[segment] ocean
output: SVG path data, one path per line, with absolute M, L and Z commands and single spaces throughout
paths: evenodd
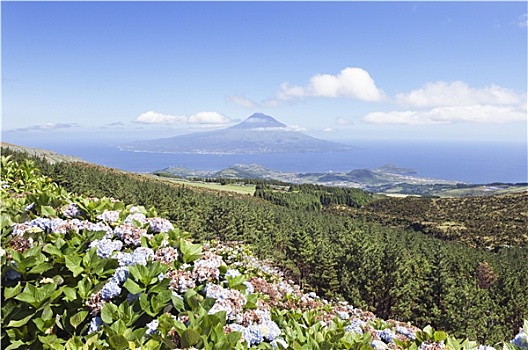
M 117 146 L 108 141 L 98 140 L 94 141 L 62 142 L 58 140 L 30 140 L 18 141 L 4 140 L 23 146 L 47 149 L 63 154 L 76 156 L 93 163 L 132 172 L 150 172 L 172 166 L 183 167 L 196 170 L 220 170 L 235 164 L 258 164 L 274 170 L 303 173 L 312 172 L 340 172 L 366 168 L 375 168 L 387 164 L 417 170 L 420 177 L 424 177 L 457 181 L 476 184 L 498 182 L 515 183 L 528 181 L 527 147 L 526 143 L 500 143 L 409 141 L 358 141 L 353 144 L 355 150 L 343 152 L 318 154 L 314 153 L 235 155 L 188 154 L 174 154 L 121 151 Z

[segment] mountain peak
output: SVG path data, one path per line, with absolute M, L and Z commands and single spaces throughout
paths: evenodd
M 240 123 L 231 128 L 240 129 L 246 129 L 267 128 L 285 128 L 286 125 L 278 121 L 272 117 L 261 113 L 255 113 Z

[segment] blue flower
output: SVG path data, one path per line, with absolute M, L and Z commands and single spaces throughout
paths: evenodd
M 399 326 L 396 327 L 396 332 L 405 336 L 409 339 L 413 340 L 416 339 L 415 332 L 405 327 Z
M 145 325 L 147 326 L 147 330 L 145 334 L 145 336 L 147 336 L 158 332 L 157 330 L 159 323 L 157 319 L 156 319 Z
M 6 280 L 17 280 L 21 278 L 21 275 L 11 267 L 10 266 L 4 275 L 3 273 L 3 278 Z
M 95 246 L 96 248 L 97 246 L 97 255 L 102 258 L 109 258 L 115 250 L 116 251 L 121 250 L 123 243 L 120 241 L 115 241 L 105 238 L 104 238 L 100 240 L 95 240 L 90 243 L 89 247 L 91 248 Z
M 81 215 L 83 213 L 82 212 L 78 206 L 78 205 L 74 203 L 70 203 L 66 208 L 62 210 L 62 215 L 68 218 L 74 218 Z
M 260 325 L 251 325 L 247 327 L 246 328 L 246 332 L 243 333 L 244 337 L 248 342 L 248 344 L 255 345 L 260 344 L 264 339 L 264 338 Z
M 246 281 L 242 283 L 244 284 L 243 285 L 247 286 L 246 287 L 246 292 L 244 292 L 248 295 L 254 293 L 254 288 L 252 284 L 250 282 Z
M 524 350 L 528 350 L 528 337 L 524 330 L 520 330 L 520 331 L 511 342 L 513 344 L 519 347 Z
M 34 228 L 38 228 L 45 232 L 47 231 L 49 232 L 51 228 L 51 220 L 47 218 L 43 218 L 39 217 L 37 218 L 32 220 L 28 222 L 29 226 Z
M 165 233 L 170 231 L 174 229 L 174 227 L 170 221 L 166 219 L 160 218 L 148 218 L 149 227 L 152 232 L 157 233 Z
M 129 266 L 134 264 L 138 264 L 146 266 L 148 259 L 154 256 L 153 250 L 149 248 L 145 247 L 137 247 L 132 254 L 128 253 L 121 253 L 121 252 L 117 254 L 117 258 L 120 266 Z
M 111 211 L 105 209 L 102 214 L 98 215 L 96 218 L 101 221 L 111 224 L 115 222 L 119 219 L 120 212 L 119 210 Z
M 338 311 L 337 313 L 338 317 L 342 320 L 346 320 L 350 317 L 348 313 L 343 311 Z
M 111 280 L 110 282 L 106 283 L 103 287 L 99 292 L 99 296 L 100 295 L 102 299 L 108 300 L 113 298 L 117 296 L 121 293 L 121 288 L 116 282 Z
M 350 332 L 354 332 L 358 334 L 363 334 L 362 326 L 363 327 L 367 326 L 365 322 L 361 320 L 356 319 L 352 321 L 351 321 L 350 325 L 349 325 L 345 327 L 345 331 Z
M 385 330 L 377 331 L 378 335 L 382 341 L 388 344 L 393 342 L 393 338 L 395 338 L 395 333 L 390 329 L 383 329 Z
M 90 326 L 88 331 L 88 335 L 89 334 L 99 331 L 103 323 L 101 317 L 97 316 L 93 318 L 92 318 L 90 322 Z
M 279 337 L 281 332 L 280 329 L 275 322 L 270 320 L 266 320 L 259 325 L 259 328 L 264 338 L 269 341 L 272 341 Z
M 123 267 L 118 267 L 115 272 L 111 280 L 117 284 L 121 284 L 127 280 L 129 274 L 128 267 L 126 266 Z
M 28 213 L 33 210 L 34 206 L 35 208 L 35 203 L 31 203 L 30 205 L 26 206 L 24 211 L 27 213 Z
M 139 299 L 141 293 L 137 293 L 135 294 L 129 293 L 127 296 L 127 301 L 130 305 L 131 304 L 136 300 Z
M 228 269 L 225 274 L 225 277 L 234 278 L 240 276 L 241 274 L 238 270 L 232 269 Z

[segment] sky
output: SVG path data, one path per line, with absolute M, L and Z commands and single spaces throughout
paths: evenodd
M 232 126 L 257 112 L 264 113 L 313 136 L 334 140 L 383 139 L 416 139 L 527 142 L 527 5 L 526 1 L 508 2 L 133 2 L 17 2 L 1 1 L 2 138 L 11 142 L 26 138 L 89 137 L 140 138 L 150 139 Z

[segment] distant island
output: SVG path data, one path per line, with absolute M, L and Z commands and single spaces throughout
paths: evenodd
M 236 164 L 227 168 L 217 171 L 195 170 L 182 167 L 169 167 L 152 172 L 152 174 L 162 177 L 177 178 L 195 181 L 202 181 L 224 183 L 231 183 L 237 180 L 273 180 L 291 184 L 312 184 L 337 187 L 357 188 L 375 193 L 399 195 L 440 196 L 464 196 L 487 195 L 524 191 L 528 190 L 528 184 L 520 183 L 468 184 L 458 181 L 420 177 L 418 171 L 414 169 L 404 168 L 388 164 L 372 169 L 356 169 L 346 172 L 301 173 L 276 171 L 257 164 Z
M 315 138 L 298 131 L 295 131 L 290 127 L 265 114 L 255 113 L 240 123 L 231 127 L 214 131 L 194 133 L 167 138 L 137 141 L 120 146 L 120 150 L 150 152 L 192 154 L 250 154 L 273 153 L 301 153 L 312 152 L 321 153 L 351 150 L 353 148 L 347 145 Z

